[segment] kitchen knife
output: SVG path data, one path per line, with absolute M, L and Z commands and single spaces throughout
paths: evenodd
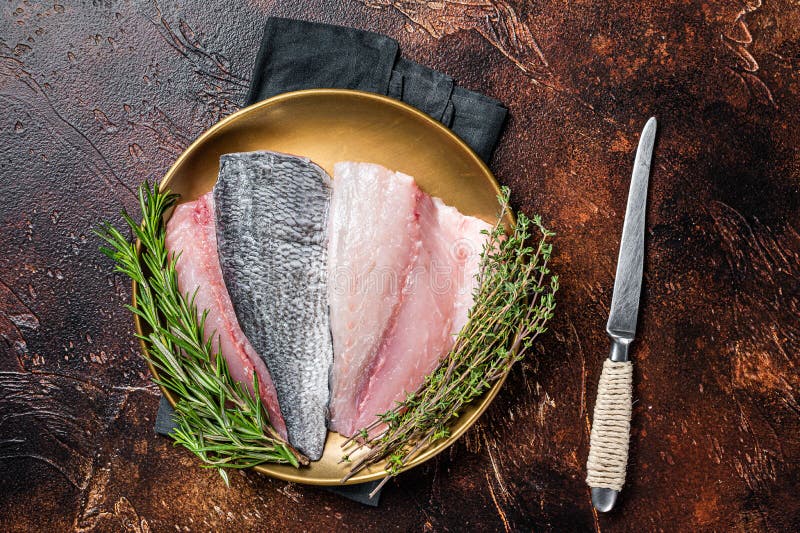
M 644 237 L 647 190 L 656 129 L 656 118 L 648 120 L 641 134 L 635 158 L 618 260 L 611 306 L 606 331 L 612 342 L 609 357 L 604 363 L 599 385 L 590 437 L 590 449 L 587 464 L 587 483 L 591 488 L 592 503 L 598 511 L 605 512 L 613 509 L 623 485 L 627 466 L 630 429 L 632 386 L 632 363 L 629 359 L 629 347 L 635 336 L 642 281 L 644 250 Z

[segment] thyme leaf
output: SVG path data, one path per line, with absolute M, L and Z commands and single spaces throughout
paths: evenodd
M 552 317 L 556 305 L 555 294 L 558 289 L 558 277 L 550 272 L 548 265 L 552 250 L 549 240 L 554 234 L 543 226 L 540 217 L 529 218 L 518 212 L 516 224 L 507 236 L 502 219 L 510 212 L 510 190 L 504 187 L 498 197 L 501 212 L 483 247 L 473 305 L 465 325 L 458 335 L 452 348 L 418 390 L 410 394 L 342 445 L 351 468 L 344 481 L 371 465 L 386 460 L 386 476 L 372 494 L 376 494 L 386 482 L 406 467 L 412 459 L 432 444 L 450 436 L 452 425 L 464 408 L 507 374 L 513 364 L 525 358 L 538 335 L 546 331 L 546 324 Z M 352 460 L 357 450 L 364 451 L 357 460 Z

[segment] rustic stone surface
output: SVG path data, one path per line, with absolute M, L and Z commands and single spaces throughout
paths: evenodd
M 800 319 L 800 155 L 798 151 L 800 10 L 789 0 L 624 1 L 364 0 L 160 2 L 103 0 L 59 4 L 13 0 L 0 6 L 0 449 L 0 527 L 3 531 L 279 529 L 522 530 L 797 530 L 800 520 L 796 491 L 800 470 Z M 344 24 L 386 33 L 399 40 L 406 56 L 453 75 L 461 84 L 506 101 L 512 114 L 492 166 L 501 182 L 512 185 L 519 207 L 542 215 L 558 233 L 556 265 L 563 281 L 558 314 L 535 359 L 517 366 L 494 405 L 471 431 L 445 454 L 389 484 L 380 509 L 369 509 L 316 488 L 297 486 L 248 472 L 232 475 L 232 489 L 151 430 L 159 397 L 138 355 L 130 314 L 120 306 L 130 297 L 129 285 L 98 252 L 91 230 L 102 219 L 119 220 L 119 209 L 136 207 L 132 191 L 145 179 L 159 179 L 188 142 L 243 101 L 264 18 L 272 14 Z M 620 513 L 595 516 L 583 481 L 591 409 L 607 341 L 603 334 L 632 158 L 640 126 L 654 113 L 661 125 L 652 179 L 641 339 L 636 345 L 632 461 Z

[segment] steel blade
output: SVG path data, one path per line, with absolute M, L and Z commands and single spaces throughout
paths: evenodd
M 646 204 L 649 175 L 656 130 L 656 119 L 653 117 L 648 120 L 642 132 L 636 154 L 630 187 L 619 253 L 611 307 L 606 329 L 610 336 L 632 340 L 635 334 L 641 289 L 643 268 Z

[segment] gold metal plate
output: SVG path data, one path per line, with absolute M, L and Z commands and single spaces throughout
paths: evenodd
M 469 147 L 447 128 L 423 113 L 401 102 L 376 94 L 345 90 L 317 89 L 282 94 L 236 112 L 202 134 L 176 161 L 161 182 L 161 186 L 181 195 L 181 201 L 190 201 L 209 191 L 217 180 L 220 156 L 225 153 L 264 150 L 278 151 L 307 157 L 332 174 L 334 163 L 347 160 L 377 163 L 413 176 L 424 191 L 459 209 L 463 213 L 492 222 L 496 221 L 498 185 L 489 169 Z M 348 470 L 347 464 L 339 464 L 342 454 L 340 446 L 345 440 L 337 433 L 329 432 L 322 459 L 298 470 L 290 466 L 268 464 L 255 467 L 259 472 L 288 481 L 318 485 L 339 485 Z M 411 461 L 406 469 L 419 465 L 444 450 L 469 428 L 490 403 L 502 384 L 502 379 L 482 398 L 464 411 L 455 424 L 450 437 L 430 447 Z M 384 466 L 379 463 L 348 480 L 347 485 L 383 478 Z M 164 390 L 167 399 L 174 405 L 174 398 Z M 137 319 L 135 328 L 141 333 L 141 325 Z M 134 285 L 134 306 L 136 299 L 136 289 Z

